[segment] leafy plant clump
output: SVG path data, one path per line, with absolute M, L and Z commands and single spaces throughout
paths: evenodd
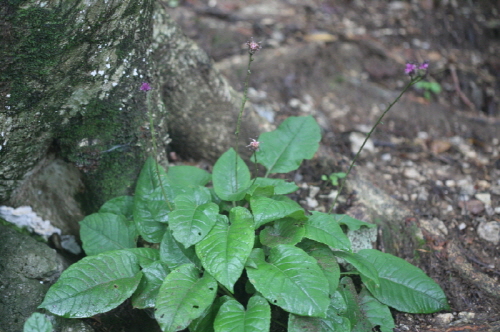
M 130 298 L 134 308 L 154 308 L 155 317 L 163 331 L 178 331 L 187 328 L 192 332 L 222 331 L 269 331 L 274 306 L 288 312 L 288 331 L 370 331 L 376 326 L 382 331 L 392 331 L 394 324 L 389 308 L 411 313 L 430 313 L 449 308 L 446 298 L 440 287 L 421 270 L 402 259 L 373 249 L 353 251 L 345 231 L 375 226 L 344 215 L 305 211 L 300 205 L 286 196 L 299 188 L 293 183 L 267 176 L 296 170 L 304 159 L 312 158 L 319 146 L 320 129 L 313 117 L 290 117 L 275 130 L 261 135 L 252 158 L 267 169 L 266 176 L 252 178 L 250 170 L 232 147 L 225 152 L 214 165 L 212 174 L 192 166 L 173 166 L 166 171 L 151 158 L 147 160 L 139 176 L 134 195 L 118 197 L 105 203 L 97 213 L 87 216 L 81 223 L 81 237 L 87 257 L 69 267 L 50 289 L 40 307 L 56 315 L 72 318 L 88 317 L 111 310 Z M 139 235 L 145 245 L 137 247 Z M 344 267 L 339 266 L 338 260 L 349 263 Z

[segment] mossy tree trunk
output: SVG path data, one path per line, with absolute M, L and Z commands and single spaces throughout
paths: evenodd
M 231 144 L 238 99 L 226 82 L 213 68 L 211 60 L 168 18 L 167 8 L 152 0 L 34 1 L 11 0 L 2 2 L 0 10 L 2 45 L 0 62 L 0 204 L 18 205 L 27 204 L 44 217 L 57 223 L 62 219 L 78 219 L 82 217 L 78 207 L 83 201 L 86 212 L 93 211 L 105 201 L 118 195 L 130 194 L 139 170 L 151 149 L 145 92 L 138 90 L 142 82 L 151 82 L 152 111 L 159 142 L 159 159 L 164 160 L 170 132 L 175 146 L 186 147 L 182 152 L 192 157 L 213 160 Z M 257 121 L 253 117 L 246 122 L 247 133 L 258 134 Z

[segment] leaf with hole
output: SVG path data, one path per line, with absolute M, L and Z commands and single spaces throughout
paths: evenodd
M 178 331 L 184 329 L 190 324 L 192 320 L 201 316 L 212 303 L 215 297 L 217 289 L 217 281 L 206 272 L 202 277 L 199 276 L 200 272 L 193 264 L 185 264 L 174 270 L 166 277 L 160 288 L 156 301 L 156 306 L 155 317 L 164 332 Z

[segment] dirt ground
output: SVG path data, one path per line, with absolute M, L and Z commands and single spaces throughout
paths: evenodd
M 242 90 L 247 58 L 244 43 L 252 37 L 263 46 L 253 62 L 249 98 L 258 111 L 276 124 L 291 115 L 314 115 L 324 131 L 320 155 L 329 157 L 330 164 L 309 162 L 298 172 L 292 175 L 302 186 L 300 200 L 308 209 L 327 210 L 332 202 L 330 193 L 337 188 L 321 179 L 321 175 L 346 170 L 359 141 L 408 82 L 404 67 L 407 61 L 430 61 L 430 72 L 426 80 L 441 88 L 440 93 L 413 88 L 393 108 L 375 132 L 356 166 L 373 184 L 403 205 L 413 214 L 408 223 L 428 223 L 424 236 L 427 242 L 416 264 L 442 286 L 450 302 L 451 312 L 428 315 L 411 315 L 396 313 L 397 331 L 500 331 L 500 57 L 500 1 L 415 0 L 411 1 L 265 0 L 183 0 L 171 9 L 172 16 L 183 27 L 184 31 L 214 58 L 216 66 L 225 74 L 236 89 Z M 356 192 L 346 192 L 338 211 L 343 213 L 356 199 Z

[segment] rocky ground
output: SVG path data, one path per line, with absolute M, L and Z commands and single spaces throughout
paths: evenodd
M 263 46 L 253 65 L 249 96 L 255 108 L 275 124 L 292 115 L 313 115 L 324 130 L 320 152 L 298 172 L 289 175 L 303 187 L 297 198 L 309 209 L 326 210 L 330 208 L 332 192 L 338 188 L 320 178 L 331 173 L 346 170 L 361 140 L 410 79 L 403 74 L 406 61 L 430 62 L 427 88 L 412 88 L 389 112 L 368 143 L 358 162 L 354 176 L 362 176 L 407 211 L 407 226 L 416 225 L 422 229 L 426 244 L 412 260 L 442 286 L 450 301 L 452 312 L 429 315 L 396 314 L 399 331 L 500 331 L 500 59 L 500 1 L 421 1 L 259 0 L 240 1 L 234 0 L 186 0 L 180 2 L 170 1 L 172 15 L 188 36 L 192 38 L 214 58 L 215 64 L 228 78 L 236 89 L 242 90 L 247 58 L 244 43 L 252 37 Z M 348 211 L 362 193 L 353 185 L 342 197 L 338 212 Z

